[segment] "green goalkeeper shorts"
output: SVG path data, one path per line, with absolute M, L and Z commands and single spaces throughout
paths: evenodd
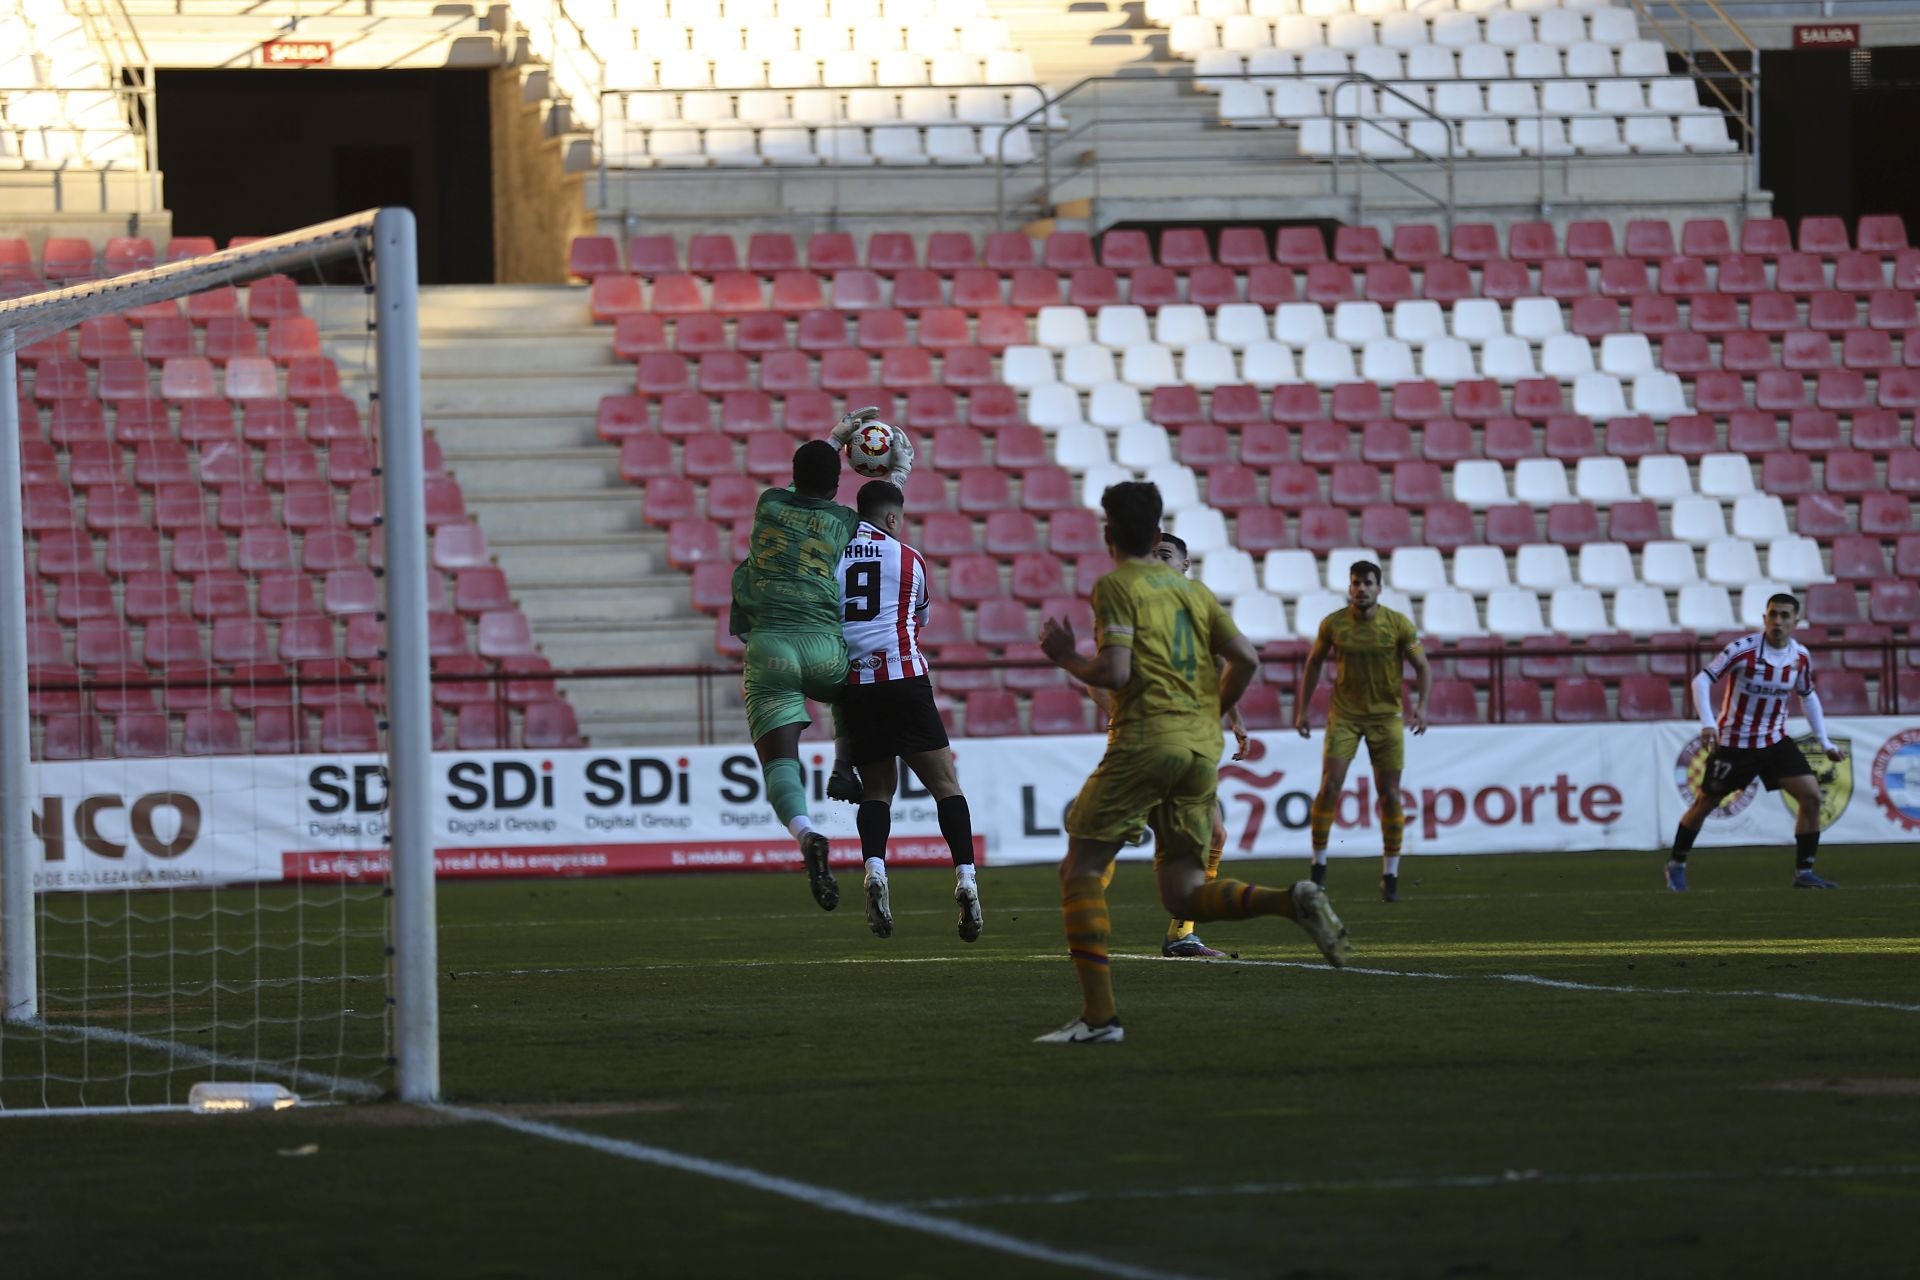
M 766 734 L 785 725 L 810 722 L 805 701 L 836 702 L 845 683 L 849 659 L 841 632 L 754 630 L 745 641 L 743 691 L 751 738 L 756 742 Z

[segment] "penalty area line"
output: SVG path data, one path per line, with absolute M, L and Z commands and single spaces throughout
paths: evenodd
M 1337 971 L 1323 962 L 1241 959 L 1206 963 L 1227 964 L 1441 981 L 1489 981 L 1573 991 L 1609 994 L 1681 996 L 1712 999 L 1764 999 L 1920 1014 L 1920 1004 L 1765 990 L 1714 990 L 1580 982 L 1520 973 L 1453 973 L 1377 968 L 1348 965 Z M 1115 953 L 1114 959 L 1167 962 L 1170 958 L 1144 953 Z M 1172 963 L 1193 964 L 1192 960 L 1173 960 Z
M 1160 1268 L 1141 1267 L 1083 1252 L 1061 1249 L 934 1215 L 919 1209 L 885 1203 L 741 1166 L 483 1109 L 433 1103 L 429 1109 L 473 1122 L 489 1124 L 534 1137 L 590 1150 L 625 1160 L 702 1176 L 795 1201 L 811 1209 L 822 1209 L 1003 1254 L 1122 1280 L 1194 1280 Z

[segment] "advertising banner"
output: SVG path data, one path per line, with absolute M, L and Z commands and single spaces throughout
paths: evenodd
M 1887 843 L 1920 840 L 1920 717 L 1834 718 L 1827 721 L 1829 736 L 1848 753 L 1846 760 L 1833 762 L 1820 750 L 1803 721 L 1789 721 L 1789 734 L 1807 757 L 1822 785 L 1822 841 L 1835 844 Z M 1791 842 L 1797 807 L 1784 793 L 1768 792 L 1758 780 L 1728 798 L 1709 817 L 1696 843 L 1703 847 Z M 1666 766 L 1665 784 L 1659 788 L 1661 841 L 1669 839 L 1681 815 L 1692 802 L 1706 760 L 1698 727 L 1684 722 L 1657 724 L 1660 758 Z
M 79 891 L 310 879 L 361 879 L 386 873 L 385 768 L 371 756 L 260 757 L 39 764 L 37 888 Z M 436 754 L 433 794 L 437 865 L 447 877 L 569 876 L 693 870 L 799 870 L 798 850 L 765 801 L 759 763 L 749 747 Z M 1686 722 L 1620 725 L 1447 727 L 1408 739 L 1402 784 L 1408 854 L 1663 848 L 1688 802 L 1701 767 L 1698 731 Z M 1057 861 L 1065 850 L 1064 812 L 1105 749 L 1104 739 L 1088 736 L 955 741 L 957 768 L 971 807 L 976 857 L 998 865 Z M 1829 843 L 1920 842 L 1920 718 L 1835 719 L 1829 727 L 1850 758 L 1834 763 L 1806 743 L 1824 785 L 1823 826 Z M 1267 731 L 1253 736 L 1246 760 L 1221 762 L 1219 795 L 1226 817 L 1229 857 L 1305 856 L 1309 850 L 1309 806 L 1319 783 L 1323 737 Z M 1789 802 L 1754 785 L 1711 818 L 1700 845 L 1786 843 L 1794 826 Z M 949 865 L 932 798 L 905 774 L 894 801 L 889 860 L 898 865 Z M 1330 847 L 1334 856 L 1375 856 L 1380 850 L 1375 776 L 1363 752 L 1348 771 Z M 825 799 L 829 749 L 808 743 L 801 754 L 814 817 L 833 840 L 836 867 L 860 865 L 853 807 Z M 1150 856 L 1148 838 L 1124 857 Z

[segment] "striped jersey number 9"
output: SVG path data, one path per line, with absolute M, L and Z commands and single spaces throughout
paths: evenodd
M 1190 682 L 1195 679 L 1198 667 L 1196 638 L 1194 624 L 1188 610 L 1182 609 L 1175 614 L 1172 653 L 1173 664 L 1182 678 Z
M 845 574 L 844 605 L 844 620 L 848 622 L 870 621 L 878 615 L 880 608 L 880 565 L 871 561 L 859 561 L 849 566 Z

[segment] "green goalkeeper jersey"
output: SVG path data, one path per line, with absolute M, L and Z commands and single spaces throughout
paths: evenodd
M 771 488 L 762 493 L 755 510 L 747 558 L 735 570 L 732 581 L 731 633 L 742 636 L 757 628 L 782 631 L 815 630 L 841 631 L 842 596 L 836 566 L 860 521 L 856 511 L 831 500 L 802 497 L 789 488 Z

